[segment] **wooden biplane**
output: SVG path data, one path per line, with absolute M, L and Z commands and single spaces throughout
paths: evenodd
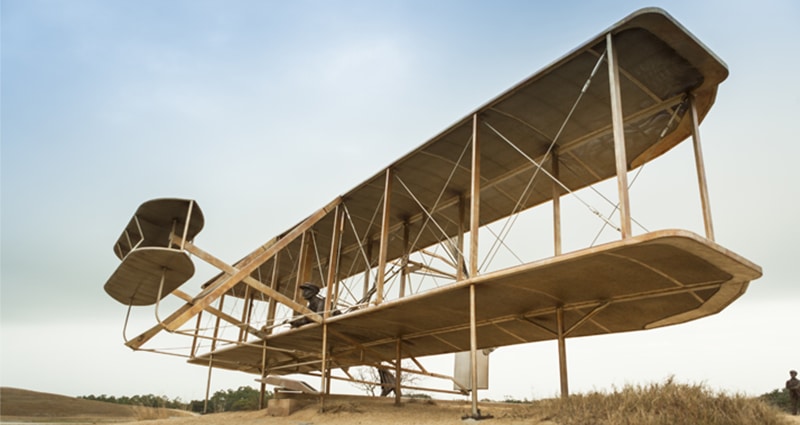
M 180 300 L 180 306 L 143 333 L 125 341 L 132 350 L 160 351 L 145 347 L 161 331 L 191 339 L 184 353 L 190 363 L 251 373 L 259 377 L 304 374 L 320 377 L 320 400 L 329 392 L 331 379 L 359 380 L 347 371 L 354 366 L 392 367 L 396 377 L 408 372 L 438 376 L 425 370 L 418 358 L 445 353 L 470 352 L 472 380 L 477 383 L 477 350 L 548 340 L 558 340 L 562 395 L 568 393 L 565 338 L 649 329 L 681 323 L 718 313 L 744 293 L 750 281 L 761 276 L 761 267 L 715 243 L 698 127 L 715 100 L 718 85 L 728 76 L 726 65 L 663 10 L 643 8 L 479 108 L 427 142 L 231 265 L 200 248 L 194 241 L 203 226 L 203 215 L 195 200 L 156 199 L 140 206 L 113 248 L 122 262 L 104 287 L 119 303 L 130 306 L 156 305 L 167 295 Z M 627 173 L 656 159 L 686 139 L 693 142 L 705 236 L 678 228 L 634 233 Z M 608 179 L 616 179 L 615 215 L 606 218 L 587 205 L 603 225 L 616 230 L 617 236 L 608 242 L 562 253 L 561 201 Z M 525 211 L 552 205 L 552 254 L 544 258 L 520 259 L 519 264 L 492 268 L 484 259 L 507 233 L 486 232 L 490 224 L 518 219 Z M 220 270 L 192 295 L 179 289 L 194 274 L 193 257 Z M 320 288 L 325 295 L 324 310 L 310 311 L 298 288 L 308 282 Z M 472 417 L 479 417 L 477 391 L 468 384 L 459 389 L 472 395 Z M 302 315 L 311 323 L 293 329 L 286 323 Z M 212 325 L 201 326 L 203 316 L 213 319 Z M 393 381 L 399 398 L 401 378 Z M 411 358 L 416 368 L 400 363 Z

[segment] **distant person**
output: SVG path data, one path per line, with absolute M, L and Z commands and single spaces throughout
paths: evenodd
M 791 369 L 790 374 L 790 379 L 786 381 L 785 387 L 789 392 L 792 408 L 792 414 L 797 416 L 798 412 L 798 404 L 800 400 L 800 380 L 797 379 L 797 371 Z

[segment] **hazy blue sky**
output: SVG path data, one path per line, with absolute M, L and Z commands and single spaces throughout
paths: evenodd
M 794 1 L 556 2 L 512 1 L 68 1 L 2 0 L 1 256 L 0 319 L 0 385 L 73 395 L 159 393 L 193 400 L 204 397 L 206 370 L 171 357 L 132 352 L 123 345 L 121 333 L 125 310 L 101 289 L 119 262 L 110 248 L 139 204 L 154 197 L 196 198 L 206 214 L 206 226 L 197 243 L 224 260 L 234 261 L 422 143 L 490 99 L 639 8 L 654 5 L 664 8 L 728 64 L 730 76 L 720 87 L 717 102 L 701 128 L 718 243 L 763 266 L 764 277 L 752 283 L 748 292 L 722 313 L 692 323 L 646 332 L 567 340 L 571 390 L 581 391 L 662 380 L 673 373 L 678 381 L 703 382 L 716 389 L 757 395 L 781 386 L 790 368 L 800 368 L 798 325 L 800 285 L 797 275 L 800 205 L 797 122 L 800 109 L 797 44 L 800 39 L 800 4 Z M 489 399 L 550 397 L 559 391 L 556 344 L 544 343 L 501 349 L 492 354 Z M 250 374 L 215 373 L 212 390 L 254 385 Z M 673 184 L 655 169 L 642 175 L 669 194 Z M 665 161 L 692 161 L 689 144 L 669 153 Z M 684 212 L 667 209 L 650 218 L 654 228 Z M 702 233 L 699 215 L 693 211 L 686 228 Z M 196 286 L 211 275 L 205 273 L 192 281 Z

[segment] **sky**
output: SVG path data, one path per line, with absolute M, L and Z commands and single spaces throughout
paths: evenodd
M 102 287 L 119 262 L 110 248 L 137 207 L 151 198 L 172 197 L 196 199 L 205 214 L 205 228 L 195 242 L 221 259 L 233 262 L 426 141 L 489 100 L 601 32 L 640 7 L 657 6 L 666 10 L 726 63 L 731 73 L 700 128 L 717 242 L 761 266 L 764 273 L 741 298 L 720 313 L 690 323 L 648 331 L 566 340 L 571 392 L 603 391 L 666 380 L 705 385 L 716 391 L 757 395 L 782 387 L 790 369 L 800 368 L 798 329 L 800 286 L 796 273 L 800 184 L 800 145 L 795 127 L 800 109 L 799 56 L 795 53 L 800 34 L 800 4 L 794 1 L 546 2 L 518 1 L 177 1 L 1 0 L 0 105 L 0 385 L 75 396 L 157 394 L 189 400 L 204 398 L 208 371 L 170 356 L 132 351 L 123 345 L 122 331 L 126 308 L 107 296 Z M 557 344 L 547 342 L 501 348 L 490 355 L 490 388 L 480 398 L 540 399 L 559 394 Z M 632 213 L 648 209 L 654 228 L 679 226 L 703 234 L 699 210 L 684 221 L 684 208 L 655 209 L 633 202 Z M 657 167 L 642 173 L 653 193 L 698 200 Z M 214 371 L 210 392 L 254 384 L 253 375 Z M 664 163 L 693 161 L 689 142 L 664 155 Z M 452 359 L 434 358 L 435 371 L 450 373 Z M 209 270 L 186 284 L 197 286 L 215 273 Z M 695 179 L 692 168 L 682 178 Z

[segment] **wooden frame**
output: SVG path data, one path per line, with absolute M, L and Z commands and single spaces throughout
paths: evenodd
M 360 365 L 394 364 L 396 402 L 400 403 L 402 360 L 410 357 L 427 376 L 417 357 L 470 350 L 473 382 L 477 382 L 477 349 L 557 339 L 562 397 L 569 395 L 565 339 L 673 325 L 719 312 L 745 292 L 749 282 L 761 276 L 761 267 L 715 243 L 699 131 L 700 122 L 713 104 L 718 84 L 728 75 L 724 64 L 662 10 L 644 8 L 458 121 L 444 132 L 231 265 L 200 248 L 194 240 L 204 223 L 196 201 L 169 199 L 148 201 L 138 209 L 113 248 L 122 263 L 106 284 L 108 294 L 128 306 L 156 304 L 169 295 L 182 304 L 164 319 L 125 343 L 134 350 L 162 351 L 144 347 L 162 333 L 190 337 L 189 363 L 255 373 L 263 383 L 270 374 L 304 373 L 320 377 L 322 408 L 332 379 L 355 379 L 332 376 L 332 371 Z M 705 228 L 705 238 L 685 230 L 665 229 L 635 235 L 632 225 L 627 174 L 632 168 L 654 160 L 691 136 Z M 508 267 L 482 267 L 480 260 L 488 225 L 552 201 L 553 256 Z M 609 178 L 616 178 L 620 215 L 618 240 L 563 253 L 561 199 Z M 193 295 L 178 289 L 194 272 L 189 254 L 220 270 Z M 298 296 L 299 285 L 308 282 L 325 290 L 324 312 L 311 311 Z M 310 318 L 311 324 L 288 330 L 288 320 L 297 314 Z M 477 388 L 471 392 L 473 418 L 480 418 Z M 216 320 L 210 331 L 200 326 L 203 312 Z M 223 336 L 225 323 L 236 329 L 236 337 Z M 655 78 L 647 70 L 660 66 L 667 70 Z M 142 289 L 132 283 L 144 274 L 148 282 Z M 227 296 L 244 303 L 222 303 Z M 576 101 L 574 90 L 583 86 Z

